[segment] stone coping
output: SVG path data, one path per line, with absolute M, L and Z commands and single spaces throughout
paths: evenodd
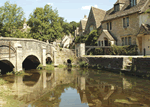
M 119 58 L 126 57 L 139 58 L 150 58 L 150 56 L 146 56 L 140 55 L 136 56 L 132 56 L 118 55 L 85 55 L 81 57 L 109 57 L 107 58 L 111 57 L 110 58 L 116 57 Z
M 15 41 L 30 41 L 39 42 L 43 44 L 47 44 L 47 42 L 44 42 L 39 40 L 27 38 L 18 38 L 6 37 L 0 37 L 0 42 L 2 40 Z M 51 44 L 49 43 L 49 45 L 53 45 Z

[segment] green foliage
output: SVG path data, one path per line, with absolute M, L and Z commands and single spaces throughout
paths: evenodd
M 94 30 L 90 32 L 89 35 L 79 36 L 78 35 L 75 39 L 75 43 L 85 43 L 85 45 L 92 46 L 96 46 L 97 44 L 98 35 L 97 32 L 98 34 L 97 30 Z
M 7 83 L 8 82 L 0 78 L 0 85 L 3 85 Z
M 82 67 L 86 67 L 87 69 L 89 64 L 84 61 L 80 61 L 82 62 L 79 62 L 79 66 Z
M 137 46 L 136 45 L 124 46 L 119 46 L 113 45 L 112 48 L 108 49 L 110 48 L 106 49 L 105 55 L 138 55 L 137 48 Z M 88 53 L 88 55 L 91 51 L 93 55 L 104 55 L 103 50 L 102 48 L 97 48 L 95 49 L 91 49 Z
M 59 63 L 58 68 L 63 68 L 68 67 L 66 65 L 60 64 Z
M 21 7 L 17 7 L 17 5 L 15 4 L 11 4 L 7 1 L 8 2 L 5 2 L 4 6 L 1 6 L 0 9 L 0 35 L 4 36 L 5 37 L 18 37 L 16 36 L 21 37 L 19 36 L 24 37 L 24 34 L 16 35 L 18 32 L 21 33 L 17 30 L 21 30 L 22 28 L 23 23 L 24 13 Z
M 54 65 L 52 64 L 47 64 L 45 68 L 45 70 L 54 70 Z
M 65 22 L 63 18 L 61 18 L 61 23 L 63 30 L 63 34 L 65 35 L 69 35 L 70 32 L 72 36 L 73 35 L 75 34 L 74 30 L 75 31 L 78 26 L 79 28 L 79 23 L 78 23 L 74 21 L 73 21 L 69 23 L 66 21 Z
M 132 57 L 128 57 L 129 60 L 132 61 Z
M 30 13 L 30 17 L 28 23 L 31 28 L 31 29 L 30 33 L 32 38 L 44 41 L 49 40 L 49 41 L 53 41 L 58 38 L 62 37 L 62 30 L 60 18 L 58 16 L 58 11 L 55 9 L 53 10 L 51 5 L 45 5 L 44 8 L 39 8 L 37 7 L 31 15 Z

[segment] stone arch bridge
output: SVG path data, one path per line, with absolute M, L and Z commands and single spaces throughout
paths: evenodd
M 56 50 L 54 45 L 41 41 L 33 39 L 21 38 L 15 38 L 1 37 L 0 40 L 0 65 L 1 73 L 5 68 L 5 70 L 10 71 L 14 70 L 15 71 L 20 71 L 24 69 L 35 68 L 41 63 L 44 66 L 46 66 L 46 58 L 48 58 L 48 57 L 54 62 L 54 66 L 56 66 L 57 65 L 56 60 L 56 56 L 57 50 Z M 9 65 L 9 67 L 7 66 L 5 65 Z

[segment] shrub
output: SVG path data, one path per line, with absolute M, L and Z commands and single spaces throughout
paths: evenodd
M 88 53 L 88 55 L 91 51 L 93 54 L 94 55 L 138 55 L 137 48 L 137 46 L 136 45 L 126 46 L 118 46 L 114 45 L 110 48 L 107 48 L 105 52 L 106 53 L 103 53 L 103 49 L 101 48 L 91 49 Z

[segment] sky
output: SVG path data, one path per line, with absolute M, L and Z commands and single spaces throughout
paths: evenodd
M 88 17 L 90 10 L 91 6 L 99 8 L 107 11 L 108 10 L 113 7 L 113 6 L 117 0 L 9 0 L 10 4 L 17 4 L 18 7 L 22 7 L 23 11 L 24 11 L 25 15 L 24 15 L 27 20 L 29 19 L 29 14 L 33 12 L 36 7 L 40 7 L 45 8 L 43 7 L 47 4 L 51 5 L 53 9 L 57 9 L 60 17 L 64 17 L 65 20 L 67 20 L 67 22 L 75 21 L 78 22 L 85 17 L 84 16 L 84 15 L 88 15 L 86 16 Z M 0 0 L 0 6 L 3 6 L 6 1 L 9 1 L 7 0 Z

